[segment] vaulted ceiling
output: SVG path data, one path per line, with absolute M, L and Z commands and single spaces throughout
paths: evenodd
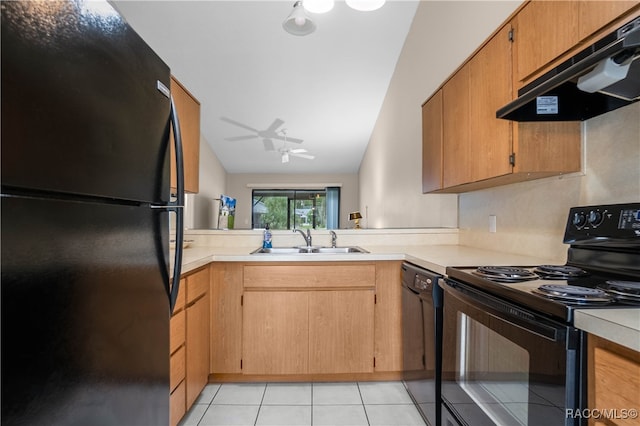
M 337 1 L 334 9 L 325 14 L 307 14 L 317 25 L 315 32 L 306 36 L 295 36 L 283 31 L 282 23 L 293 10 L 293 1 L 113 1 L 115 5 L 133 27 L 171 68 L 172 72 L 201 102 L 201 133 L 229 173 L 357 173 L 419 1 L 389 1 L 379 10 L 367 12 L 352 11 L 343 1 Z M 303 143 L 293 143 L 271 138 L 272 144 L 262 142 L 265 134 L 249 139 L 235 137 L 253 135 L 254 131 L 273 130 L 281 137 L 283 128 L 289 138 L 302 139 Z M 287 148 L 303 148 L 316 157 L 312 160 L 291 156 L 289 163 L 282 163 L 278 149 Z

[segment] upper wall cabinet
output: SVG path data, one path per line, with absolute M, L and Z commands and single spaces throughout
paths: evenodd
M 512 22 L 515 34 L 514 71 L 516 81 L 521 82 L 529 80 L 540 70 L 552 61 L 571 49 L 618 17 L 624 14 L 640 2 L 635 0 L 591 1 L 561 1 L 535 0 L 530 2 L 519 11 Z
M 455 73 L 423 106 L 423 192 L 462 192 L 541 177 L 577 171 L 580 169 L 580 140 L 579 123 L 526 123 L 520 125 L 496 118 L 495 111 L 513 98 L 510 25 L 505 25 L 485 46 Z
M 580 43 L 593 41 L 603 31 L 611 31 L 610 27 L 637 11 L 639 1 L 532 1 L 523 6 L 513 18 L 505 24 L 466 62 L 462 65 L 422 107 L 423 143 L 423 192 L 464 192 L 527 180 L 579 171 L 581 167 L 581 138 L 579 122 L 543 122 L 517 123 L 495 118 L 496 111 L 516 97 L 518 88 L 527 80 L 548 69 L 549 63 L 580 47 Z
M 180 129 L 182 137 L 185 183 L 185 191 L 191 193 L 197 193 L 199 190 L 199 165 L 200 131 L 200 102 L 196 99 L 172 76 L 171 79 L 171 93 L 173 97 L 180 123 Z M 175 153 L 173 139 L 173 133 L 171 133 L 171 186 L 172 190 L 176 190 Z

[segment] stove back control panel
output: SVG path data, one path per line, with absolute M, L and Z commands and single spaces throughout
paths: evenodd
M 606 245 L 607 242 L 622 241 L 640 244 L 640 203 L 621 204 L 578 207 L 571 208 L 565 230 L 564 243 L 573 244 L 581 244 Z

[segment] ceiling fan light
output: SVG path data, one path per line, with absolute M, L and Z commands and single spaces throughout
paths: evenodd
M 293 6 L 293 10 L 285 20 L 282 25 L 285 31 L 293 35 L 302 36 L 310 34 L 315 31 L 316 26 L 313 22 L 305 13 L 301 1 L 296 1 Z
M 282 163 L 288 163 L 289 161 L 289 156 L 288 152 L 283 152 L 282 155 L 281 159 Z
M 360 11 L 371 11 L 376 10 L 380 8 L 385 4 L 385 0 L 345 0 L 346 4 L 353 9 Z
M 320 14 L 328 12 L 333 9 L 335 3 L 334 0 L 303 0 L 303 5 L 305 10 L 312 13 Z

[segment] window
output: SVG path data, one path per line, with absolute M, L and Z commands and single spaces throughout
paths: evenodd
M 336 187 L 322 189 L 310 190 L 281 189 L 277 190 L 252 190 L 252 228 L 257 229 L 264 228 L 268 223 L 271 229 L 337 229 L 339 225 L 339 208 L 340 188 Z

